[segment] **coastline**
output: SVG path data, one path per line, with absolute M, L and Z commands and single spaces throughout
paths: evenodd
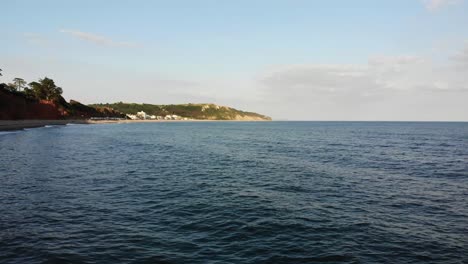
M 88 124 L 92 123 L 88 120 L 0 120 L 0 131 L 8 131 L 21 130 L 27 128 L 34 128 L 43 127 L 49 125 L 56 125 L 79 124 Z
M 265 120 L 253 120 L 249 121 L 241 120 L 108 120 L 72 119 L 69 120 L 0 120 L 0 131 L 9 131 L 22 130 L 26 128 L 34 128 L 43 127 L 49 125 L 56 125 L 79 124 L 98 124 L 121 123 L 142 123 L 165 122 L 269 122 Z

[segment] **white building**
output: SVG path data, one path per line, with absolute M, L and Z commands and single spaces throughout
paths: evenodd
M 147 114 L 143 111 L 139 111 L 141 112 L 137 112 L 136 116 L 140 119 L 147 119 Z
M 132 120 L 136 120 L 139 119 L 136 115 L 130 114 L 125 115 L 130 119 Z

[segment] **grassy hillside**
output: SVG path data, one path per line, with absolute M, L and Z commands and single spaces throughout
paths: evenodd
M 169 105 L 163 105 L 141 104 L 118 102 L 120 103 L 104 104 L 92 104 L 91 107 L 107 107 L 126 114 L 135 114 L 140 111 L 143 111 L 150 115 L 163 116 L 170 114 L 173 114 L 194 119 L 213 120 L 271 120 L 271 118 L 263 115 L 251 112 L 247 112 L 228 107 L 215 105 L 216 104 L 191 104 Z

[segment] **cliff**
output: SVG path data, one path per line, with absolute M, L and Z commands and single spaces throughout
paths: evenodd
M 268 121 L 272 119 L 267 116 L 252 112 L 247 112 L 224 106 L 221 106 L 213 104 L 195 104 L 163 105 L 141 104 L 118 102 L 120 103 L 106 104 L 94 104 L 89 106 L 96 107 L 106 107 L 111 108 L 126 114 L 135 114 L 141 110 L 150 115 L 162 116 L 169 115 L 176 115 L 193 119 L 206 120 L 232 120 L 255 121 Z
M 84 119 L 92 117 L 124 117 L 124 114 L 107 108 L 93 108 L 82 104 L 76 101 L 71 100 L 70 103 L 66 102 L 64 98 L 60 96 L 58 100 L 53 101 L 32 99 L 27 97 L 24 93 L 12 91 L 8 90 L 3 84 L 0 84 L 0 120 L 13 120 L 36 119 L 46 119 L 50 120 L 65 119 Z
M 60 119 L 63 114 L 62 114 L 57 106 L 53 102 L 36 100 L 25 98 L 21 93 L 15 92 L 10 91 L 6 89 L 0 84 L 0 120 L 7 120 L 30 119 Z

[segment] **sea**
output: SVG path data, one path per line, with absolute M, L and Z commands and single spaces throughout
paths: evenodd
M 13 132 L 0 132 L 0 263 L 311 263 L 468 263 L 468 123 L 430 122 L 158 122 L 147 123 L 52 126 Z

